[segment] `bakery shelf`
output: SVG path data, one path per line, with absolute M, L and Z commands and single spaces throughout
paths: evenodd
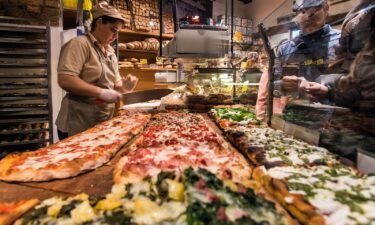
M 135 36 L 139 36 L 150 37 L 157 38 L 159 37 L 159 33 L 143 32 L 139 32 L 131 30 L 125 29 L 119 31 L 120 34 L 123 34 Z M 174 36 L 174 34 L 164 34 L 161 36 L 165 39 L 172 39 Z
M 152 54 L 156 54 L 159 52 L 157 51 L 143 50 L 127 49 L 122 49 L 118 50 L 121 52 L 136 53 L 141 53 Z

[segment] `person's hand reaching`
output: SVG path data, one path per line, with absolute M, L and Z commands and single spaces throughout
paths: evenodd
M 122 80 L 122 86 L 125 92 L 129 92 L 133 91 L 136 86 L 138 82 L 138 78 L 130 74 L 128 74 L 125 79 Z
M 120 100 L 121 98 L 121 94 L 118 92 L 114 90 L 110 89 L 102 89 L 99 95 L 99 99 L 100 99 L 108 103 L 114 103 Z

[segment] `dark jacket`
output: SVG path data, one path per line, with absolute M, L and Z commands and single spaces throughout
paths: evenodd
M 338 58 L 343 61 L 341 68 L 343 75 L 336 80 L 329 93 L 329 98 L 338 105 L 352 107 L 356 107 L 360 106 L 361 102 L 370 101 L 375 101 L 375 17 L 375 3 L 360 4 L 351 11 L 347 16 L 343 25 L 342 36 L 340 40 L 341 47 L 337 51 Z

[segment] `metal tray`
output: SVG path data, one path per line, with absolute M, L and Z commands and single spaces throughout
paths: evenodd
M 3 132 L 5 131 L 0 131 L 0 135 L 4 135 L 17 134 L 23 134 L 36 133 L 45 132 L 49 131 L 49 128 L 42 128 L 40 129 L 35 129 L 27 130 L 11 131 Z
M 37 140 L 27 141 L 14 142 L 4 143 L 0 144 L 0 147 L 10 146 L 21 145 L 38 144 L 47 143 L 49 142 L 49 139 L 41 139 Z
M 39 85 L 43 84 L 44 85 L 48 85 L 48 79 L 46 78 L 0 78 L 0 87 L 3 86 L 5 87 L 10 85 L 19 86 L 21 87 L 26 85 Z
M 3 77 L 11 77 L 9 78 L 16 77 L 48 77 L 48 73 L 47 68 L 5 68 L 0 70 L 0 78 Z
M 6 97 L 10 95 L 14 96 L 17 95 L 28 95 L 33 94 L 46 95 L 48 94 L 48 90 L 46 85 L 30 85 L 19 87 L 20 86 L 16 86 L 12 85 L 14 86 L 1 87 L 0 85 L 0 95 L 4 97 Z
M 30 104 L 28 100 L 36 100 L 30 103 L 35 104 L 43 104 L 48 103 L 48 96 L 43 95 L 39 95 L 37 96 L 16 96 L 4 97 L 0 97 L 0 101 L 6 101 L 5 104 L 10 104 L 14 101 L 18 104 Z
M 15 32 L 34 33 L 46 33 L 46 27 L 44 26 L 23 25 L 20 24 L 0 23 L 0 31 Z
M 0 43 L 7 43 L 24 44 L 37 44 L 35 45 L 45 44 L 47 43 L 46 40 L 40 39 L 30 39 L 19 37 L 0 37 Z
M 12 124 L 29 123 L 34 123 L 36 122 L 47 123 L 49 122 L 49 118 L 47 117 L 42 117 L 38 118 L 28 118 L 16 119 L 12 119 L 6 118 L 8 119 L 0 119 L 0 124 L 4 125 L 7 124 Z
M 47 50 L 45 49 L 18 49 L 0 48 L 0 56 L 1 54 L 6 55 L 35 55 L 46 54 L 47 52 Z

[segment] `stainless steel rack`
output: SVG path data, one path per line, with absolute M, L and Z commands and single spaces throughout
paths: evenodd
M 15 24 L 11 23 L 12 19 L 8 17 L 5 23 L 0 19 L 0 126 L 0 158 L 10 152 L 16 151 L 33 150 L 53 143 L 52 124 L 52 114 L 50 76 L 50 43 L 49 36 L 50 29 L 49 25 L 43 26 L 38 26 L 23 24 L 19 24 L 19 20 L 14 18 Z

